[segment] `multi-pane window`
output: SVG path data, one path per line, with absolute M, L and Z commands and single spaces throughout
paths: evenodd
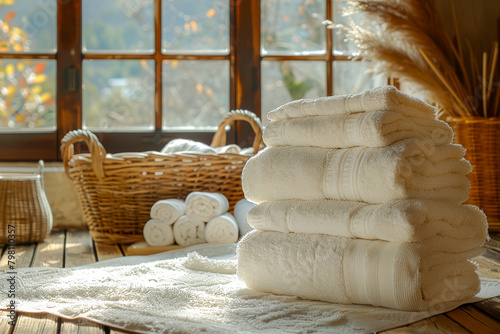
M 320 0 L 268 0 L 252 1 L 230 0 L 2 0 L 0 7 L 0 160 L 58 159 L 59 141 L 69 130 L 84 128 L 96 133 L 109 152 L 159 149 L 168 141 L 179 136 L 208 142 L 222 117 L 230 110 L 238 108 L 249 109 L 260 115 L 265 122 L 267 111 L 291 100 L 357 92 L 386 82 L 380 79 L 372 80 L 366 73 L 367 63 L 349 61 L 356 52 L 355 47 L 322 24 L 327 19 L 341 24 L 347 19 L 340 15 L 346 1 Z M 246 134 L 243 126 L 234 137 L 238 140 Z
M 261 65 L 262 81 L 262 113 L 265 120 L 265 113 L 288 101 L 303 98 L 314 98 L 327 95 L 335 95 L 356 93 L 387 82 L 383 77 L 375 77 L 368 73 L 368 64 L 361 61 L 350 61 L 358 53 L 352 42 L 345 42 L 345 36 L 339 31 L 326 30 L 324 23 L 327 19 L 337 24 L 349 25 L 348 18 L 342 15 L 348 1 L 292 0 L 261 0 L 261 51 L 262 61 Z
M 161 0 L 161 30 L 155 32 L 155 11 L 158 7 L 154 0 L 84 0 L 82 4 L 82 49 L 84 56 L 83 65 L 82 128 L 98 131 L 152 131 L 156 129 L 155 108 L 161 111 L 161 129 L 165 131 L 174 130 L 213 130 L 229 108 L 229 54 L 230 50 L 229 35 L 229 0 L 206 1 L 188 0 Z M 155 83 L 159 83 L 160 90 L 156 91 Z M 159 94 L 162 98 L 156 98 L 154 94 Z M 157 67 L 161 67 L 161 72 L 157 72 Z
M 56 38 L 56 0 L 41 1 L 35 6 L 26 6 L 26 1 L 3 0 L 0 5 L 0 132 L 55 131 L 57 113 L 55 100 L 56 96 L 56 64 L 55 55 L 57 51 Z

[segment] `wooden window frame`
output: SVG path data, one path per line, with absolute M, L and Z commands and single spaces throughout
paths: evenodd
M 226 56 L 167 55 L 161 54 L 161 0 L 155 0 L 155 53 L 148 55 L 82 54 L 82 19 L 81 14 L 82 0 L 57 0 L 57 53 L 53 55 L 31 54 L 0 54 L 0 58 L 24 58 L 57 59 L 57 130 L 52 133 L 0 133 L 0 161 L 26 161 L 42 159 L 52 161 L 61 159 L 59 148 L 62 137 L 69 131 L 81 128 L 82 124 L 82 64 L 84 59 L 151 59 L 155 61 L 156 80 L 155 85 L 155 130 L 150 132 L 94 132 L 109 153 L 132 151 L 159 150 L 169 140 L 180 137 L 210 143 L 214 132 L 174 132 L 162 131 L 161 125 L 162 119 L 162 73 L 161 68 L 163 59 L 221 59 L 230 61 L 230 109 L 247 109 L 261 115 L 261 60 L 321 60 L 326 64 L 327 95 L 333 95 L 333 62 L 349 60 L 348 56 L 335 56 L 332 51 L 332 30 L 326 29 L 326 54 L 318 56 L 260 56 L 260 0 L 230 0 L 230 53 Z M 229 141 L 235 142 L 242 146 L 250 146 L 253 140 L 253 132 L 248 124 L 241 123 L 229 135 Z M 332 20 L 332 0 L 326 0 L 326 18 Z M 77 146 L 77 150 L 84 149 Z

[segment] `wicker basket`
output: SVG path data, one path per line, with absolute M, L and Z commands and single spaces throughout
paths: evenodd
M 51 231 L 53 223 L 53 217 L 51 209 L 44 190 L 43 177 L 43 161 L 39 161 L 39 169 L 37 173 L 0 173 L 0 180 L 0 224 L 0 244 L 8 244 L 12 246 L 19 244 L 33 243 L 43 241 Z
M 471 189 L 469 199 L 467 202 L 478 206 L 484 211 L 488 218 L 489 231 L 500 231 L 500 118 L 453 118 L 447 121 L 455 131 L 455 142 L 463 145 L 467 149 L 466 158 L 472 163 L 473 171 L 469 176 L 471 183 Z
M 78 196 L 90 233 L 95 241 L 106 243 L 132 243 L 143 239 L 143 227 L 150 218 L 150 208 L 158 199 L 173 198 L 185 198 L 191 191 L 206 191 L 223 193 L 228 199 L 231 211 L 236 202 L 244 197 L 241 187 L 241 173 L 245 163 L 253 155 L 229 154 L 166 154 L 152 152 L 107 154 L 104 148 L 93 133 L 83 130 L 76 130 L 68 133 L 62 140 L 61 150 L 66 173 L 75 183 Z M 263 147 L 261 122 L 256 115 L 248 111 L 238 110 L 231 112 L 221 121 L 211 143 L 213 147 L 225 146 L 226 140 L 225 127 L 239 120 L 249 122 L 255 134 L 253 146 L 255 152 Z M 90 153 L 73 155 L 73 143 L 86 142 Z

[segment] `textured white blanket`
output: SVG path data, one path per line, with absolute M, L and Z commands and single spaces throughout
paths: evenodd
M 450 310 L 460 305 L 456 303 L 428 312 L 407 312 L 375 307 L 352 305 L 340 305 L 304 300 L 294 297 L 272 295 L 246 289 L 234 274 L 236 261 L 234 244 L 205 244 L 145 257 L 139 256 L 114 259 L 82 267 L 63 269 L 47 268 L 17 269 L 17 298 L 19 310 L 25 312 L 45 312 L 69 318 L 76 317 L 88 319 L 117 328 L 139 333 L 274 333 L 308 332 L 325 333 L 368 333 L 391 328 L 414 322 L 429 316 Z M 476 301 L 500 294 L 499 281 L 483 280 L 481 295 L 466 302 Z M 8 302 L 6 294 L 1 294 L 0 305 L 4 309 Z M 8 273 L 0 273 L 0 280 L 5 283 Z

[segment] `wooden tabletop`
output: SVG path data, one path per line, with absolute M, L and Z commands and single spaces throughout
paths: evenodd
M 31 267 L 49 267 L 68 268 L 127 255 L 127 247 L 123 245 L 109 245 L 94 243 L 87 231 L 55 231 L 42 243 L 30 245 L 16 245 L 16 268 Z M 492 298 L 478 303 L 465 305 L 452 311 L 416 322 L 410 325 L 383 332 L 391 334 L 410 333 L 500 333 L 500 298 Z M 124 332 L 105 327 L 85 320 L 68 320 L 45 314 L 19 314 L 16 325 L 12 326 L 8 324 L 7 312 L 0 312 L 0 333 L 19 334 L 77 333 L 82 334 L 90 333 L 95 334 L 115 334 Z M 490 241 L 486 244 L 487 251 L 484 255 L 475 259 L 479 266 L 479 270 L 482 276 L 500 279 L 500 235 L 493 234 Z M 8 269 L 8 255 L 4 247 L 0 261 L 0 269 Z

